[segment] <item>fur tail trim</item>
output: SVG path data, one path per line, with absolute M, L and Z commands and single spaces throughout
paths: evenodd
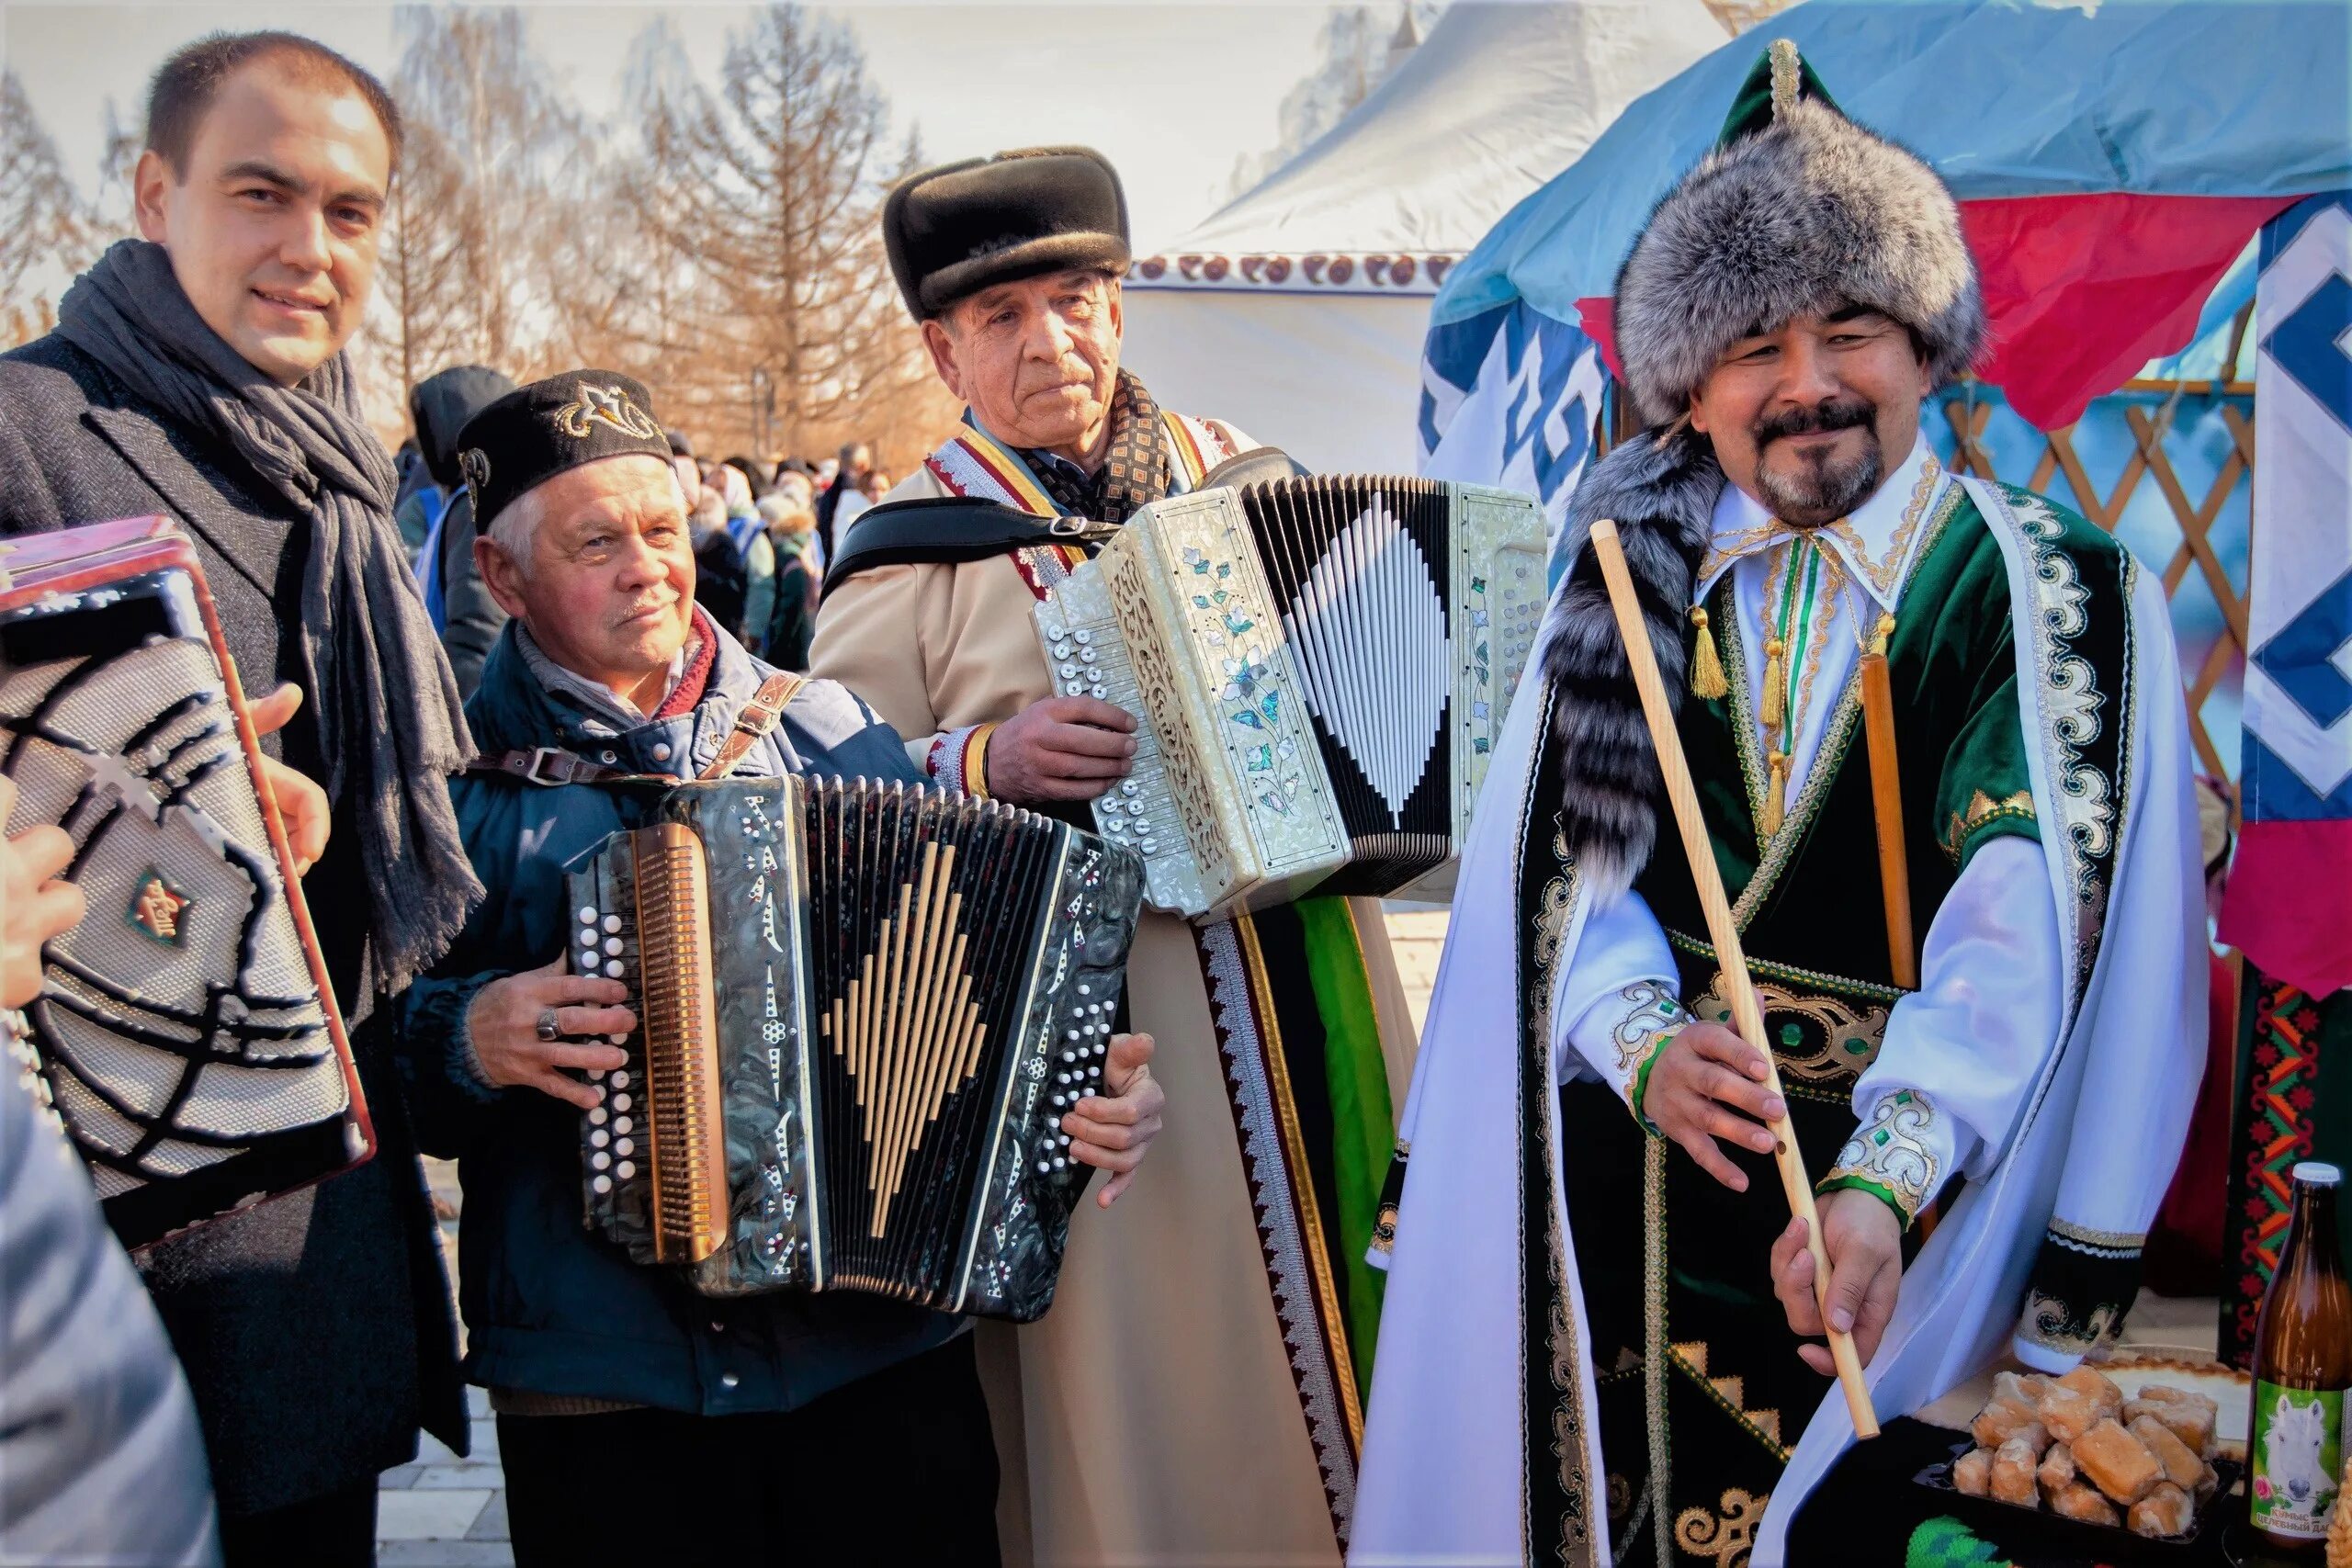
M 1565 524 L 1567 576 L 1554 604 L 1544 671 L 1555 689 L 1550 753 L 1557 758 L 1558 820 L 1565 845 L 1586 887 L 1605 902 L 1631 886 L 1653 852 L 1664 791 L 1656 755 L 1598 562 L 1589 547 L 1591 524 L 1601 517 L 1614 520 L 1669 697 L 1679 705 L 1687 670 L 1683 629 L 1698 566 L 1712 534 L 1712 513 L 1724 480 L 1708 442 L 1686 429 L 1645 434 L 1625 440 L 1587 472 L 1573 497 Z

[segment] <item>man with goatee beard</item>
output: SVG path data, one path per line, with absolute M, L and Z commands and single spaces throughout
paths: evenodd
M 1845 118 L 1785 41 L 1757 66 L 1715 150 L 1657 208 L 1616 281 L 1613 321 L 1624 390 L 1651 428 L 1619 444 L 1580 483 L 1566 523 L 1567 570 L 1479 804 L 1402 1138 L 1409 1142 L 1371 1405 L 1354 1547 L 1357 1561 L 1897 1562 L 1904 1543 L 1868 1537 L 1853 1500 L 1804 1508 L 1855 1433 L 1831 1377 L 1805 1225 L 1789 1215 L 1766 1122 L 1785 1116 L 1818 1193 L 1829 1327 L 1851 1334 L 1882 1421 L 1916 1410 L 2001 1354 L 2061 1373 L 2117 1328 L 2135 1292 L 2139 1245 L 2174 1169 L 2201 1061 L 2202 912 L 2184 708 L 2163 590 L 2113 539 L 2037 494 L 1944 471 L 1920 430 L 1923 400 L 1966 371 L 1986 335 L 1976 273 L 1950 191 L 1919 159 Z M 1615 522 L 1647 619 L 1784 1092 L 1769 1091 L 1766 1057 L 1726 1026 L 1730 998 L 1683 846 L 1659 821 L 1660 773 L 1589 535 L 1600 518 Z M 1908 871 L 1881 879 L 1880 844 L 1901 835 Z M 1881 817 L 1873 777 L 1896 783 Z

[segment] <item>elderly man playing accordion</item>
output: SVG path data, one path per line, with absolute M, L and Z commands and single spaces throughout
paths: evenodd
M 465 1201 L 460 1298 L 469 1334 L 467 1376 L 492 1391 L 518 1562 L 661 1561 L 680 1550 L 709 1562 L 994 1562 L 995 1454 L 962 1320 L 872 1295 L 775 1293 L 707 1300 L 671 1269 L 642 1266 L 582 1225 L 580 1114 L 600 1093 L 579 1075 L 618 1069 L 624 1054 L 605 1038 L 635 1028 L 621 980 L 565 974 L 566 863 L 650 814 L 646 775 L 691 780 L 732 757 L 736 777 L 806 773 L 913 780 L 899 737 L 840 685 L 776 672 L 696 610 L 685 503 L 644 388 L 616 373 L 578 370 L 521 389 L 483 409 L 460 434 L 460 457 L 483 528 L 476 556 L 487 586 L 512 616 L 468 710 L 483 759 L 452 787 L 466 847 L 489 892 L 444 962 L 401 998 L 402 1053 L 426 1147 L 459 1158 Z M 1111 1043 L 1105 1096 L 1083 1100 L 1064 1122 L 1076 1158 L 1114 1172 L 1099 1202 L 1116 1195 L 1157 1127 L 1160 1093 L 1148 1074 L 1149 1039 L 1133 1035 Z
M 1352 1501 L 1355 1404 L 1379 1288 L 1363 1259 L 1393 1138 L 1391 1084 L 1403 1079 L 1412 1026 L 1375 903 L 1320 897 L 1196 928 L 1173 914 L 1148 914 L 1138 927 L 1126 980 L 1135 1022 L 1165 1043 L 1155 1066 L 1177 1111 L 1134 1209 L 1073 1249 L 1054 1313 L 1010 1343 L 984 1330 L 983 1367 L 1018 1372 L 1019 1393 L 989 1377 L 1008 1460 L 1024 1459 L 1031 1543 L 1039 1565 L 1142 1561 L 1335 1562 Z M 1203 489 L 1215 468 L 1257 446 L 1225 423 L 1168 410 L 1121 361 L 1129 225 L 1118 175 L 1096 152 L 1068 147 L 1017 151 L 925 170 L 899 184 L 883 213 L 884 238 L 899 288 L 944 385 L 967 406 L 962 427 L 846 536 L 830 569 L 809 665 L 871 701 L 934 779 L 1083 821 L 1094 798 L 1133 784 L 1136 718 L 1097 694 L 1058 694 L 1033 615 L 1082 557 L 1073 520 L 1122 525 L 1151 503 Z M 1279 1055 L 1299 1088 L 1295 1115 L 1243 1061 Z M 1136 1425 L 1098 1397 L 1102 1368 L 1119 1367 L 1127 1401 L 1167 1418 Z

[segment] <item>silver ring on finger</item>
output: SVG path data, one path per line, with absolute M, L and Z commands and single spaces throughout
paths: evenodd
M 538 1041 L 548 1043 L 558 1041 L 561 1036 L 557 1009 L 551 1007 L 541 1010 L 536 1021 L 536 1032 Z

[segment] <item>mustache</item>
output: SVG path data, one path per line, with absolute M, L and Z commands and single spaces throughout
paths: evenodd
M 1860 398 L 1833 399 L 1811 407 L 1795 407 L 1758 419 L 1750 428 L 1758 449 L 1783 437 L 1872 426 L 1877 412 L 1875 404 Z

